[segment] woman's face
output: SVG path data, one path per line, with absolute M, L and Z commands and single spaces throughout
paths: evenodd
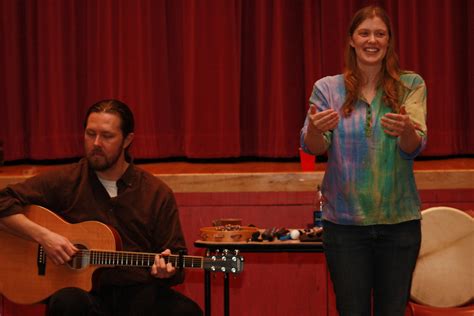
M 381 65 L 382 61 L 385 57 L 389 41 L 389 36 L 387 27 L 383 21 L 378 17 L 373 17 L 365 20 L 358 26 L 352 35 L 350 42 L 350 45 L 355 49 L 358 65 L 365 65 L 370 66 Z

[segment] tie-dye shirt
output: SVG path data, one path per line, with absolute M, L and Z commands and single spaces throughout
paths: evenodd
M 320 111 L 331 108 L 340 114 L 339 124 L 334 130 L 323 133 L 328 146 L 328 163 L 321 188 L 325 201 L 323 208 L 323 218 L 334 223 L 356 225 L 390 224 L 420 219 L 420 203 L 413 172 L 413 159 L 425 148 L 427 139 L 426 116 L 426 88 L 423 79 L 415 73 L 404 73 L 400 79 L 407 88 L 401 102 L 410 118 L 417 125 L 417 131 L 422 138 L 420 146 L 412 153 L 405 153 L 400 149 L 397 137 L 390 136 L 383 131 L 380 119 L 391 110 L 382 100 L 383 90 L 379 88 L 371 104 L 371 135 L 366 136 L 365 126 L 367 117 L 368 103 L 360 98 L 356 103 L 353 111 L 349 117 L 345 118 L 341 115 L 341 109 L 345 99 L 345 89 L 343 76 L 339 75 L 322 78 L 315 83 L 310 101 Z M 308 117 L 301 132 L 301 146 L 306 152 L 311 153 L 305 145 L 304 140 L 308 122 Z

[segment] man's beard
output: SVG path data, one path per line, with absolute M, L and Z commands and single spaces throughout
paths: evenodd
M 93 170 L 98 171 L 105 171 L 109 169 L 115 165 L 119 159 L 120 157 L 121 152 L 119 151 L 117 152 L 113 155 L 109 157 L 106 156 L 104 152 L 100 149 L 99 148 L 95 148 L 87 155 L 87 159 L 89 164 Z

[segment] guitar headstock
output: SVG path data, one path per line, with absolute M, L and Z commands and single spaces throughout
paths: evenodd
M 217 253 L 208 256 L 203 259 L 203 268 L 212 272 L 221 272 L 228 273 L 237 274 L 243 271 L 243 266 L 244 258 L 238 255 L 238 250 L 232 253 L 225 249 L 222 253 L 217 252 Z

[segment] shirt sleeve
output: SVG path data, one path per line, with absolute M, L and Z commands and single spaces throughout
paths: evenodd
M 415 126 L 417 132 L 421 137 L 421 142 L 419 146 L 415 151 L 411 153 L 407 153 L 400 149 L 401 156 L 405 159 L 413 159 L 417 156 L 423 151 L 426 146 L 427 142 L 427 126 L 426 122 L 427 112 L 427 97 L 426 86 L 424 82 L 421 77 L 417 76 L 421 82 L 413 89 L 409 92 L 405 100 L 402 105 L 405 107 L 406 112 Z
M 59 190 L 54 187 L 54 180 L 59 176 L 50 172 L 46 172 L 30 178 L 29 178 L 22 182 L 10 185 L 0 191 L 0 217 L 4 217 L 20 213 L 22 212 L 24 206 L 31 204 L 35 204 L 43 206 L 47 208 L 52 208 L 50 201 L 54 200 L 54 194 Z
M 156 250 L 158 252 L 164 251 L 166 249 L 170 249 L 172 254 L 178 254 L 182 252 L 187 255 L 187 250 L 185 240 L 180 221 L 178 207 L 173 192 L 169 188 L 162 204 L 156 206 L 159 208 L 158 215 L 157 224 L 154 230 L 155 234 L 154 238 Z M 157 279 L 160 284 L 171 286 L 184 282 L 184 269 L 177 269 L 176 275 L 168 279 Z
M 330 107 L 320 85 L 320 80 L 314 84 L 313 90 L 311 96 L 309 100 L 310 106 L 315 105 L 318 112 L 331 108 Z M 314 155 L 309 149 L 305 143 L 304 138 L 306 134 L 309 122 L 308 113 L 305 119 L 304 125 L 301 130 L 300 135 L 300 146 L 304 152 Z M 326 147 L 330 147 L 332 136 L 332 131 L 323 132 L 323 136 L 327 145 Z

